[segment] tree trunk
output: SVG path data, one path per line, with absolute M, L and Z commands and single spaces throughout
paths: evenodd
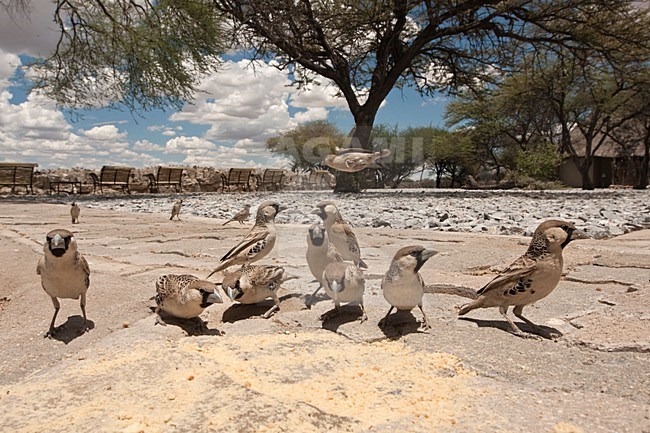
M 360 148 L 368 150 L 372 150 L 370 139 L 375 116 L 377 110 L 363 110 L 364 106 L 360 110 L 353 114 L 355 119 L 355 126 L 350 133 L 350 143 L 349 147 L 356 148 Z M 365 188 L 365 177 L 362 172 L 350 173 L 338 171 L 336 174 L 336 185 L 333 192 L 359 192 Z
M 648 185 L 649 168 L 650 160 L 650 137 L 646 135 L 644 154 L 641 164 L 640 170 L 640 174 L 636 183 L 635 181 L 634 189 L 646 189 Z
M 593 181 L 589 175 L 589 171 L 592 164 L 592 161 L 590 157 L 586 157 L 581 164 L 576 164 L 580 172 L 582 181 L 582 190 L 593 190 L 595 189 Z

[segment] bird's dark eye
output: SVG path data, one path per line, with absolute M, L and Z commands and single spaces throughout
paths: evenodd
M 410 252 L 410 255 L 414 257 L 418 257 L 419 253 L 419 251 L 418 250 L 414 250 Z
M 201 288 L 199 290 L 201 294 L 203 294 L 207 293 L 207 291 Z

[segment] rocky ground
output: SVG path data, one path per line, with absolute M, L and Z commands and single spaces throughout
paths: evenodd
M 317 193 L 184 195 L 183 221 L 169 221 L 169 211 L 176 195 L 100 198 L 92 196 L 33 198 L 0 197 L 0 262 L 5 275 L 0 281 L 0 406 L 0 431 L 22 432 L 69 431 L 128 432 L 279 431 L 412 432 L 650 432 L 650 294 L 650 230 L 643 230 L 649 210 L 647 192 L 487 194 L 425 191 L 399 195 L 375 192 L 354 197 Z M 226 303 L 208 308 L 203 315 L 210 329 L 201 335 L 188 323 L 167 318 L 168 326 L 155 325 L 150 308 L 156 277 L 167 272 L 206 276 L 221 256 L 252 227 L 221 224 L 247 201 L 254 207 L 266 198 L 276 198 L 290 208 L 279 220 L 277 249 L 263 262 L 279 264 L 300 278 L 287 282 L 281 292 L 281 311 L 268 320 L 257 317 L 271 305 L 243 306 Z M 459 320 L 457 310 L 471 293 L 527 249 L 528 238 L 523 236 L 538 220 L 553 216 L 571 219 L 592 232 L 609 230 L 606 237 L 572 243 L 565 252 L 565 276 L 551 296 L 526 309 L 529 319 L 564 334 L 556 340 L 523 340 L 504 331 L 506 324 L 495 309 L 478 310 Z M 370 320 L 358 324 L 356 306 L 345 307 L 346 314 L 324 326 L 317 318 L 333 306 L 324 296 L 309 310 L 304 300 L 316 287 L 304 261 L 308 211 L 320 199 L 334 199 L 355 226 L 368 267 L 365 300 Z M 55 341 L 42 338 L 54 310 L 35 273 L 45 234 L 54 227 L 72 228 L 92 270 L 87 311 L 93 328 L 82 336 L 77 333 L 81 320 L 77 301 L 63 300 L 58 322 L 65 325 Z M 393 326 L 382 331 L 376 324 L 388 309 L 379 289 L 380 280 L 397 248 L 417 242 L 441 251 L 420 271 L 429 287 L 423 303 L 434 328 L 429 334 L 416 332 L 419 312 L 397 316 Z M 71 227 L 67 208 L 73 198 L 82 206 L 81 223 Z
M 649 191 L 617 190 L 584 191 L 580 190 L 538 191 L 513 190 L 495 191 L 418 189 L 412 190 L 374 190 L 361 194 L 335 194 L 323 191 L 299 191 L 275 193 L 264 192 L 250 193 L 200 193 L 183 195 L 183 214 L 213 218 L 229 218 L 247 203 L 252 206 L 252 213 L 262 200 L 273 199 L 289 206 L 289 210 L 278 217 L 280 223 L 311 224 L 319 219 L 309 212 L 319 200 L 335 200 L 344 215 L 356 227 L 383 227 L 401 229 L 427 229 L 442 231 L 531 236 L 540 219 L 563 218 L 574 222 L 596 239 L 606 238 L 650 227 L 650 195 Z M 75 196 L 76 200 L 90 208 L 131 212 L 167 213 L 178 196 L 174 194 L 115 196 Z M 36 197 L 37 201 L 68 202 L 72 199 L 67 196 Z

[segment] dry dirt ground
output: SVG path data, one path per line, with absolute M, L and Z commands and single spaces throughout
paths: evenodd
M 0 201 L 0 262 L 3 273 L 0 283 L 0 431 L 5 432 L 340 432 L 650 432 L 650 230 L 640 231 L 611 239 L 576 241 L 565 250 L 565 277 L 551 296 L 526 310 L 529 319 L 565 334 L 555 341 L 523 340 L 504 331 L 506 325 L 496 309 L 477 310 L 460 320 L 455 312 L 468 299 L 459 296 L 486 283 L 500 269 L 525 251 L 529 238 L 383 229 L 356 229 L 368 267 L 365 299 L 369 321 L 357 323 L 358 307 L 345 307 L 346 314 L 324 326 L 317 318 L 333 306 L 324 296 L 309 311 L 304 298 L 316 288 L 304 259 L 307 225 L 279 225 L 277 249 L 263 262 L 279 264 L 299 279 L 288 281 L 281 291 L 281 311 L 267 321 L 258 317 L 268 306 L 215 305 L 203 312 L 210 330 L 199 336 L 191 324 L 167 318 L 168 326 L 155 325 L 150 308 L 156 277 L 164 273 L 190 273 L 204 278 L 222 256 L 252 225 L 221 227 L 222 220 L 185 216 L 182 222 L 169 221 L 167 214 L 140 214 L 82 209 L 80 225 L 70 226 L 67 205 L 12 202 L 6 198 Z M 79 336 L 80 316 L 78 301 L 63 300 L 57 323 L 65 326 L 56 339 L 43 339 L 54 309 L 35 272 L 46 232 L 55 227 L 71 228 L 92 269 L 87 311 L 93 329 Z M 383 332 L 376 324 L 388 309 L 379 289 L 380 280 L 397 248 L 417 242 L 440 251 L 420 272 L 430 286 L 423 303 L 433 326 L 431 333 L 416 333 L 419 311 L 395 317 L 394 325 Z

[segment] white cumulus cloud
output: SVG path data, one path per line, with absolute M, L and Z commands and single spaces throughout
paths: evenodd
M 111 141 L 120 140 L 126 138 L 128 134 L 127 132 L 120 132 L 116 126 L 111 124 L 106 125 L 98 126 L 85 131 L 81 131 L 83 135 L 93 140 L 106 141 Z

